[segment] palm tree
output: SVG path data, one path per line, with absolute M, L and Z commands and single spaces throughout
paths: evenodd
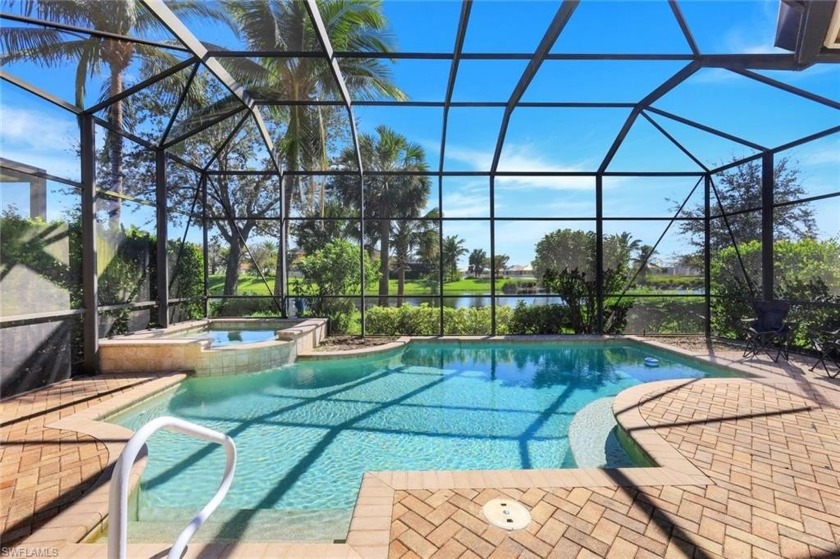
M 366 177 L 364 185 L 365 213 L 364 217 L 367 222 L 373 221 L 375 225 L 366 232 L 379 243 L 380 268 L 379 305 L 388 306 L 392 217 L 416 218 L 428 200 L 431 184 L 428 177 L 393 174 Z M 399 172 L 426 171 L 428 167 L 426 162 L 424 149 L 418 144 L 410 142 L 402 135 L 381 124 L 376 129 L 377 136 L 362 134 L 359 138 L 361 157 L 366 171 L 401 173 Z M 339 197 L 348 205 L 359 207 L 362 192 L 355 177 L 336 176 L 333 184 L 337 187 Z M 355 149 L 348 147 L 339 157 L 339 168 L 352 168 L 356 157 Z
M 496 254 L 493 259 L 493 264 L 494 272 L 497 277 L 500 277 L 504 271 L 508 268 L 509 256 L 504 254 Z
M 642 280 L 646 277 L 650 270 L 650 260 L 655 251 L 653 246 L 645 244 L 640 246 L 637 250 L 637 254 L 633 261 L 638 268 L 638 275 Z
M 460 278 L 458 270 L 458 260 L 469 251 L 464 246 L 465 241 L 456 235 L 444 237 L 442 249 L 443 259 L 444 281 L 456 281 Z
M 403 301 L 405 281 L 405 271 L 411 261 L 416 249 L 420 249 L 424 238 L 431 228 L 436 231 L 436 224 L 432 220 L 436 219 L 439 213 L 436 208 L 427 212 L 422 221 L 401 220 L 396 223 L 393 233 L 395 247 L 394 252 L 395 265 L 397 269 L 397 306 L 401 306 Z
M 325 60 L 317 58 L 272 57 L 256 61 L 240 58 L 231 60 L 229 65 L 235 76 L 248 85 L 249 92 L 253 98 L 282 101 L 314 101 L 337 97 L 339 93 L 329 65 Z M 251 49 L 261 51 L 318 51 L 322 49 L 304 3 L 296 0 L 225 0 L 224 4 L 236 23 L 241 35 Z M 336 109 L 315 105 L 294 104 L 270 109 L 285 125 L 283 136 L 276 143 L 288 171 L 297 171 L 303 168 L 325 168 L 328 164 L 328 144 L 331 137 L 329 122 L 337 117 Z M 317 5 L 335 51 L 388 52 L 393 51 L 391 39 L 386 33 L 387 21 L 382 14 L 381 0 L 324 0 Z M 391 83 L 387 67 L 377 58 L 354 58 L 342 60 L 341 69 L 345 82 L 354 99 L 391 98 L 404 101 L 405 94 Z M 315 204 L 323 208 L 324 199 L 323 183 L 309 181 L 310 195 L 305 197 L 301 191 L 302 183 L 299 177 L 286 175 L 285 208 L 288 213 L 296 195 L 300 204 L 306 198 L 311 207 L 304 214 L 315 215 Z M 280 295 L 282 284 L 279 257 L 274 294 Z M 288 238 L 288 220 L 281 234 Z M 313 194 L 316 188 L 320 189 L 320 197 Z
M 605 238 L 604 249 L 604 269 L 615 269 L 625 271 L 630 262 L 633 253 L 638 250 L 641 245 L 641 239 L 633 239 L 631 234 L 626 231 L 616 235 L 610 235 Z
M 471 270 L 475 277 L 480 277 L 488 263 L 488 258 L 486 252 L 482 249 L 474 249 L 470 254 L 468 262 Z
M 149 45 L 46 28 L 4 27 L 0 30 L 0 42 L 3 52 L 0 62 L 6 64 L 17 61 L 34 62 L 45 68 L 62 67 L 69 62 L 77 64 L 75 84 L 75 105 L 84 108 L 88 78 L 101 72 L 103 64 L 107 66 L 108 76 L 105 83 L 105 98 L 114 98 L 125 89 L 125 73 L 137 56 L 142 60 L 141 71 L 142 77 L 151 77 L 180 61 L 164 49 Z M 84 28 L 123 35 L 147 36 L 166 32 L 166 29 L 150 11 L 142 8 L 136 0 L 112 0 L 105 2 L 90 0 L 30 0 L 26 2 L 9 2 L 5 3 L 22 5 L 22 15 Z M 123 151 L 123 138 L 109 129 L 106 133 L 105 145 L 109 166 L 111 191 L 119 195 L 124 194 Z M 184 19 L 194 17 L 228 23 L 226 16 L 202 0 L 179 0 L 167 4 L 175 14 Z M 123 129 L 125 115 L 123 101 L 116 101 L 107 108 L 107 121 L 119 130 Z M 119 225 L 121 208 L 118 198 L 109 214 L 111 225 Z

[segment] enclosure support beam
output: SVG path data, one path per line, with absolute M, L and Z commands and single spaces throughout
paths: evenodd
M 704 180 L 705 184 L 704 195 L 704 273 L 705 309 L 705 333 L 707 338 L 711 336 L 711 204 L 712 182 L 710 174 L 706 174 Z
M 202 201 L 202 246 L 204 266 L 203 273 L 204 314 L 205 318 L 209 317 L 209 241 L 207 209 L 208 205 L 208 196 L 207 185 L 208 179 L 206 174 L 202 173 L 200 177 L 198 189 L 199 187 L 201 191 Z
M 98 299 L 95 205 L 96 201 L 96 164 L 95 141 L 95 125 L 93 117 L 89 115 L 81 115 L 79 119 L 80 128 L 81 166 L 81 216 L 82 238 L 82 282 L 83 304 L 85 315 L 83 322 L 83 371 L 90 374 L 98 372 L 99 330 Z
M 167 193 L 166 184 L 167 180 L 166 165 L 166 151 L 159 148 L 156 152 L 156 172 L 155 176 L 156 182 L 156 231 L 157 237 L 156 248 L 157 292 L 158 312 L 157 321 L 159 327 L 165 328 L 169 327 L 169 269 L 167 252 L 168 236 Z
M 495 243 L 496 237 L 496 214 L 495 209 L 496 205 L 495 198 L 495 176 L 491 174 L 489 183 L 490 215 L 490 257 L 491 279 L 491 335 L 497 335 L 496 316 L 496 304 L 497 306 L 496 293 L 497 272 L 495 264 L 497 255 Z M 441 296 L 443 292 L 443 284 L 441 284 Z M 443 299 L 441 299 L 441 309 L 443 306 Z
M 774 153 L 769 151 L 762 154 L 762 181 L 761 185 L 762 203 L 762 299 L 771 301 L 774 297 L 774 237 L 773 228 L 774 214 L 773 210 L 774 186 Z
M 599 174 L 596 177 L 596 230 L 595 263 L 596 299 L 596 313 L 597 317 L 596 330 L 599 335 L 604 333 L 604 298 L 603 263 L 603 175 Z
M 281 281 L 277 285 L 279 288 L 279 293 L 273 293 L 275 300 L 278 296 L 281 304 L 281 318 L 288 318 L 288 262 L 287 257 L 289 248 L 287 231 L 289 230 L 288 209 L 285 205 L 286 196 L 285 191 L 285 178 L 282 173 L 278 175 L 279 187 L 279 192 L 281 207 L 281 233 L 279 236 L 279 244 L 278 257 L 275 274 L 279 274 Z

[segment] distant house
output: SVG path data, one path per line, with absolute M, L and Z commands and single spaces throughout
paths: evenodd
M 502 276 L 506 277 L 515 278 L 533 278 L 534 276 L 533 267 L 529 264 L 524 265 L 517 265 L 511 266 L 502 272 Z
M 678 276 L 699 276 L 703 274 L 700 269 L 694 267 L 681 265 L 676 265 L 674 266 L 670 266 L 660 267 L 656 273 L 661 275 Z

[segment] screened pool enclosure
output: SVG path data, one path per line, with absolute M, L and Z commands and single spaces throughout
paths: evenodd
M 788 299 L 798 328 L 794 343 L 806 350 L 809 333 L 840 326 L 840 4 L 825 1 L 741 2 L 615 1 L 465 2 L 239 0 L 194 3 L 171 0 L 127 0 L 100 2 L 4 2 L 2 17 L 2 214 L 0 224 L 0 309 L 3 394 L 16 393 L 97 368 L 99 338 L 210 316 L 327 316 L 333 332 L 360 335 L 478 335 L 566 333 L 699 334 L 735 338 L 755 299 Z

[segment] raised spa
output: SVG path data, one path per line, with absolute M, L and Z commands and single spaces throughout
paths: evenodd
M 322 319 L 296 320 L 267 318 L 263 319 L 211 319 L 181 323 L 170 328 L 145 330 L 100 341 L 100 367 L 103 372 L 137 372 L 192 371 L 198 376 L 221 375 L 261 371 L 293 362 L 298 353 L 314 348 L 326 336 L 326 321 Z

